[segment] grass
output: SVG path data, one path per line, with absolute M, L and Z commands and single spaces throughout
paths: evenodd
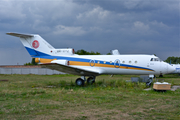
M 147 91 L 142 90 L 146 87 L 144 83 L 128 83 L 124 81 L 136 76 L 128 75 L 116 75 L 110 78 L 110 77 L 106 75 L 98 76 L 94 85 L 86 85 L 83 87 L 79 87 L 75 85 L 75 80 L 79 76 L 69 75 L 0 75 L 0 80 L 9 80 L 7 81 L 0 81 L 0 119 L 39 119 L 65 119 L 63 120 L 72 119 L 77 120 L 100 119 L 157 119 L 180 119 L 180 90 L 163 92 Z M 180 85 L 180 77 L 176 75 L 166 75 L 162 78 L 157 78 L 173 84 L 174 85 Z

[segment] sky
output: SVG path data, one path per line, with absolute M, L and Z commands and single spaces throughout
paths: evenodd
M 75 51 L 83 49 L 89 52 L 94 51 L 105 55 L 111 51 L 109 50 L 118 49 L 120 54 L 155 54 L 164 61 L 171 56 L 180 57 L 180 0 L 0 0 L 0 65 L 22 65 L 32 60 L 30 56 L 20 41 L 18 37 L 6 35 L 7 32 L 12 32 L 32 34 L 38 34 L 42 37 L 55 48 L 74 48 Z

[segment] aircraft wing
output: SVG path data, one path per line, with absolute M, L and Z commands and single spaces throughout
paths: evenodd
M 91 70 L 83 68 L 79 68 L 72 66 L 65 65 L 58 63 L 42 63 L 44 64 L 39 64 L 43 67 L 48 68 L 54 70 L 55 70 L 66 73 L 78 75 L 83 76 L 94 76 L 101 75 L 99 74 L 101 73 L 96 70 L 92 70 L 91 68 Z

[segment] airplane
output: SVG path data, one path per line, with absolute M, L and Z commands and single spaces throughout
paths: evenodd
M 157 75 L 161 75 L 169 73 L 175 72 L 175 68 L 169 64 L 162 61 L 156 56 L 152 55 L 137 54 L 133 55 L 122 55 L 116 50 L 115 50 L 113 55 L 79 55 L 75 54 L 74 49 L 70 48 L 64 49 L 56 49 L 43 39 L 40 35 L 36 34 L 31 34 L 11 33 L 6 33 L 7 35 L 11 35 L 17 37 L 19 37 L 22 43 L 31 56 L 31 57 L 35 58 L 35 62 L 39 63 L 42 66 L 50 69 L 59 71 L 67 73 L 81 76 L 82 77 L 76 79 L 76 85 L 81 86 L 83 86 L 86 80 L 88 84 L 92 84 L 95 82 L 96 76 L 97 76 L 105 74 L 114 75 L 118 74 L 139 75 L 150 75 L 148 76 Z M 85 78 L 88 77 L 87 79 Z
M 170 64 L 175 67 L 176 70 L 170 74 L 180 74 L 180 64 Z

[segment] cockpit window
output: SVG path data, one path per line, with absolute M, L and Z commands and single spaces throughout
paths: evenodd
M 151 58 L 150 62 L 151 61 L 162 61 L 158 58 Z

